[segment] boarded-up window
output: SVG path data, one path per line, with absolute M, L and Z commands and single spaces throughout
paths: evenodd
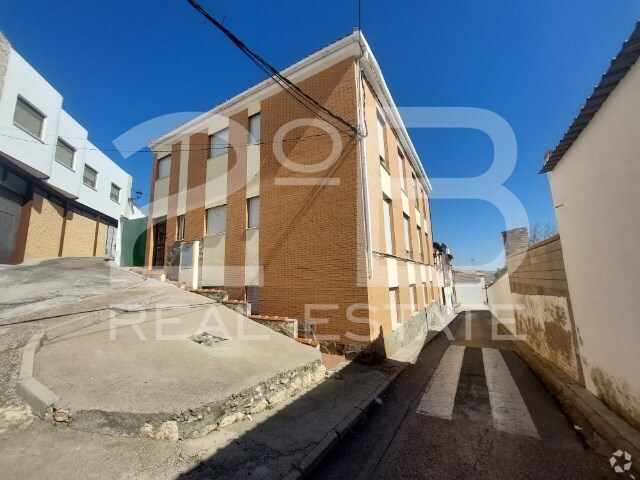
M 207 234 L 210 235 L 224 233 L 226 230 L 226 204 L 221 206 L 214 207 L 207 210 Z
M 83 184 L 91 188 L 96 189 L 97 177 L 98 172 L 94 169 L 87 165 L 84 166 L 83 180 Z
M 73 170 L 74 161 L 75 149 L 61 139 L 58 139 L 56 149 L 56 153 L 55 158 L 57 162 Z
M 158 160 L 158 164 L 157 179 L 161 179 L 169 176 L 171 167 L 171 154 Z
M 255 228 L 259 227 L 260 215 L 260 200 L 259 202 L 260 197 L 252 197 L 247 200 L 248 220 L 248 228 Z
M 228 128 L 219 131 L 210 136 L 210 158 L 214 158 L 226 154 L 228 151 Z
M 29 133 L 38 138 L 42 138 L 42 133 L 45 117 L 44 115 L 19 96 L 18 96 L 15 108 L 13 122 L 18 126 Z

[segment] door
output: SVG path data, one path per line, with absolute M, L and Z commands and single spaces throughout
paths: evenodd
M 154 227 L 154 246 L 153 267 L 164 267 L 165 253 L 166 231 L 166 222 L 159 222 Z
M 14 253 L 18 229 L 20 221 L 21 207 L 18 196 L 10 192 L 5 190 L 0 187 L 0 264 L 14 263 Z

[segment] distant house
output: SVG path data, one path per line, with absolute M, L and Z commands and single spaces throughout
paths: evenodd
M 483 273 L 471 270 L 460 269 L 455 267 L 452 269 L 456 303 L 462 306 L 473 308 L 482 308 L 486 303 L 485 278 Z
M 640 342 L 640 323 L 637 316 L 640 311 L 640 214 L 640 131 L 640 22 L 633 33 L 616 57 L 556 148 L 547 154 L 542 172 L 547 172 L 552 193 L 564 258 L 564 263 L 578 339 L 579 358 L 583 368 L 585 386 L 636 425 L 640 425 L 640 374 L 638 368 L 638 346 Z
M 437 271 L 435 286 L 436 295 L 444 309 L 447 314 L 453 313 L 455 303 L 453 286 L 452 263 L 453 257 L 448 246 L 443 243 L 433 242 L 434 262 Z
M 89 141 L 87 131 L 62 108 L 63 98 L 29 63 L 13 49 L 5 37 L 0 32 L 0 123 L 3 127 L 0 137 L 0 263 L 20 263 L 25 260 L 64 256 L 119 256 L 119 224 L 121 217 L 142 216 L 138 209 L 129 202 L 132 178 Z

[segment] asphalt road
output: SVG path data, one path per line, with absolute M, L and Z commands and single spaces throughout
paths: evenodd
M 583 479 L 622 478 L 612 471 L 606 458 L 591 452 L 550 395 L 521 358 L 510 349 L 510 342 L 492 340 L 491 315 L 487 312 L 474 312 L 468 315 L 468 322 L 460 315 L 451 325 L 449 338 L 444 331 L 424 348 L 416 364 L 408 367 L 387 392 L 385 396 L 323 462 L 314 473 L 313 479 L 398 479 L 412 478 L 463 479 Z

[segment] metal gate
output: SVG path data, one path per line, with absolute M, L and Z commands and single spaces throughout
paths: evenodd
M 21 198 L 17 195 L 0 187 L 0 264 L 13 263 L 16 238 L 20 221 L 21 207 Z

